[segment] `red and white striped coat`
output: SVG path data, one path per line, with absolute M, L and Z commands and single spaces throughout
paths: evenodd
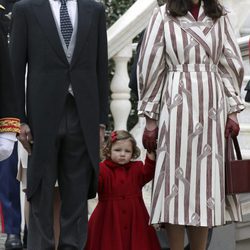
M 151 208 L 151 224 L 167 222 L 182 225 L 207 226 L 211 227 L 224 224 L 227 220 L 241 220 L 241 212 L 237 196 L 225 196 L 224 175 L 224 151 L 225 141 L 224 134 L 226 118 L 229 113 L 238 112 L 245 108 L 240 97 L 240 90 L 244 73 L 240 52 L 227 13 L 215 21 L 205 15 L 203 5 L 200 8 L 197 22 L 190 13 L 182 17 L 172 17 L 163 5 L 155 10 L 147 28 L 142 45 L 137 70 L 139 89 L 139 100 L 138 107 L 139 115 L 146 115 L 158 121 L 159 130 L 157 154 L 157 163 L 154 181 Z

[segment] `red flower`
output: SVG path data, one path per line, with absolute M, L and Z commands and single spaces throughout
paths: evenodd
M 115 131 L 111 132 L 111 141 L 112 143 L 116 141 L 117 139 L 117 133 L 118 132 Z

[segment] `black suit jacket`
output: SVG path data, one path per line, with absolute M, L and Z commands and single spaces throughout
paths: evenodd
M 50 156 L 54 151 L 55 140 L 62 115 L 69 85 L 71 82 L 79 114 L 82 129 L 93 168 L 93 186 L 89 192 L 89 198 L 95 196 L 97 179 L 99 155 L 99 124 L 106 124 L 108 111 L 108 96 L 109 90 L 107 72 L 107 47 L 105 11 L 103 5 L 91 0 L 78 0 L 78 20 L 77 37 L 72 61 L 69 65 L 63 49 L 48 0 L 23 0 L 15 4 L 12 16 L 11 45 L 10 44 L 14 76 L 20 95 L 19 101 L 21 121 L 26 123 L 30 126 L 34 138 L 34 142 L 28 168 L 28 199 L 34 193 L 43 175 L 50 171 L 45 167 L 49 165 Z M 25 78 L 26 67 L 27 65 L 27 88 L 25 88 Z M 25 112 L 25 102 L 27 107 Z M 25 98 L 25 89 L 27 93 Z

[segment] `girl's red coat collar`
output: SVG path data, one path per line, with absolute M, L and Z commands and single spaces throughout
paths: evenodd
M 127 169 L 131 167 L 132 163 L 133 162 L 128 162 L 127 164 L 121 165 L 114 162 L 108 159 L 107 159 L 103 161 L 103 165 L 104 164 L 110 168 L 114 168 L 112 169 L 122 167 Z

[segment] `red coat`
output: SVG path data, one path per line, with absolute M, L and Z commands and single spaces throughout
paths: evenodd
M 123 166 L 114 163 L 108 160 L 106 160 L 100 164 L 100 173 L 98 187 L 98 193 L 99 201 L 89 220 L 88 238 L 85 250 L 160 250 L 160 246 L 154 228 L 148 224 L 149 216 L 144 203 L 142 195 L 142 187 L 154 177 L 155 162 L 147 158 L 146 157 L 145 165 L 140 161 L 130 162 Z

